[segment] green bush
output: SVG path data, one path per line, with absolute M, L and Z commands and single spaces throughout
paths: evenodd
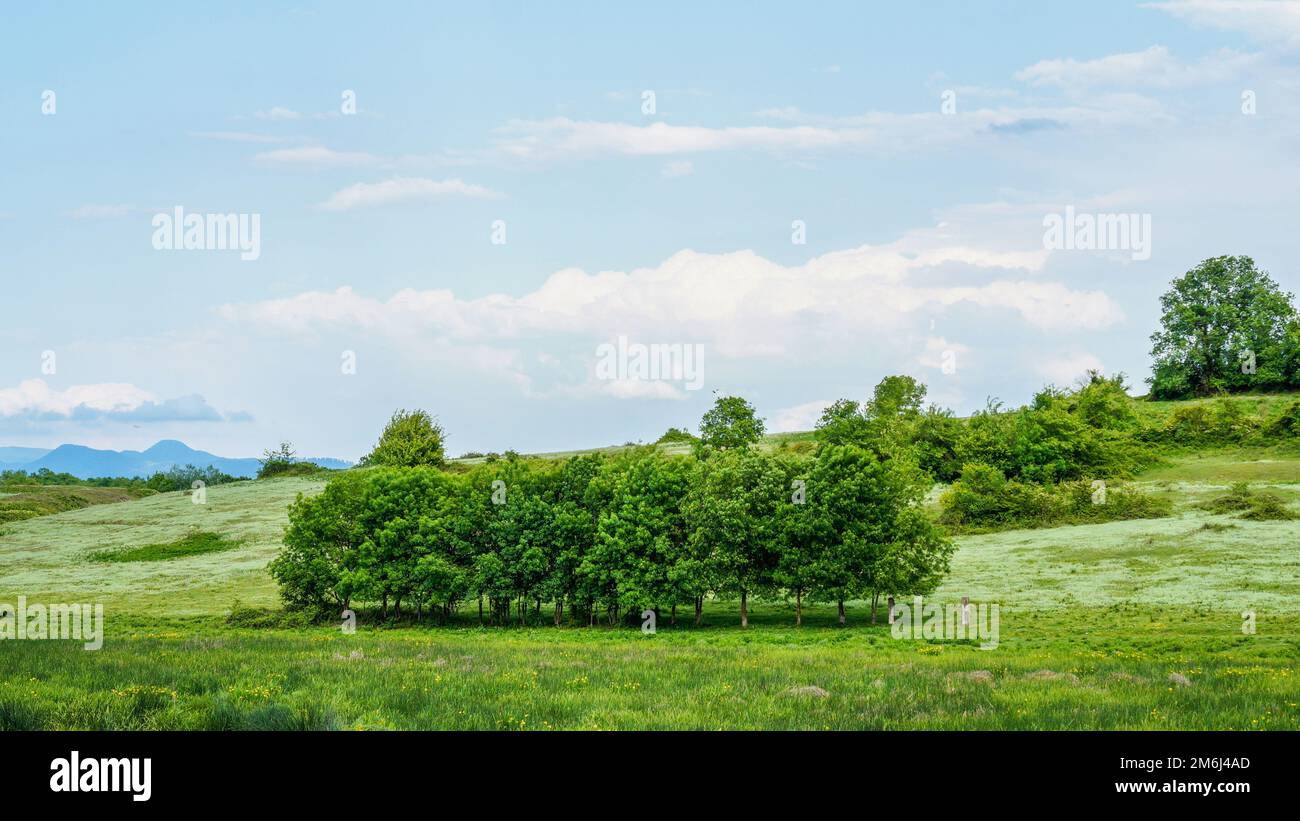
M 1283 409 L 1279 415 L 1268 421 L 1264 428 L 1264 433 L 1271 437 L 1300 437 L 1300 401 L 1293 401 Z
M 312 462 L 282 462 L 278 461 L 267 464 L 259 470 L 257 478 L 262 479 L 282 477 L 315 476 L 331 472 L 329 468 L 324 468 Z
M 228 626 L 261 629 L 295 629 L 307 626 L 311 623 L 310 613 L 303 611 L 244 606 L 236 599 L 225 621 Z
M 1009 480 L 996 467 L 980 464 L 965 465 L 961 478 L 941 498 L 941 523 L 961 529 L 973 530 L 1048 527 L 1064 524 L 1089 523 L 1139 518 L 1155 518 L 1169 515 L 1172 509 L 1170 501 L 1124 486 L 1107 487 L 1091 480 L 1076 480 L 1055 485 L 1043 485 Z
M 1252 490 L 1246 482 L 1237 482 L 1232 485 L 1227 493 L 1202 504 L 1201 508 L 1217 514 L 1239 514 L 1236 518 L 1259 521 L 1282 520 L 1293 520 L 1300 517 L 1289 508 L 1284 500 L 1274 494 Z

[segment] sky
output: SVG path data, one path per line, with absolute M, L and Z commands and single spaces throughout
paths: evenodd
M 1171 280 L 1211 255 L 1248 254 L 1289 292 L 1300 289 L 1294 262 L 1300 239 L 1300 3 L 1281 0 L 1136 2 L 704 3 L 299 3 L 6 4 L 0 24 L 0 446 L 142 448 L 168 437 L 226 456 L 254 455 L 286 439 L 302 454 L 354 459 L 367 452 L 395 408 L 426 408 L 446 429 L 448 450 L 548 452 L 656 439 L 669 425 L 694 429 L 716 395 L 744 395 L 774 431 L 808 429 L 835 398 L 863 399 L 884 375 L 909 373 L 929 385 L 929 400 L 965 415 L 994 399 L 1019 406 L 1047 383 L 1068 387 L 1091 369 L 1124 374 L 1142 394 L 1161 295 Z M 657 356 L 693 352 L 692 371 L 638 372 L 636 345 Z M 203 227 L 173 244 L 176 211 Z M 223 214 L 244 230 L 221 235 Z M 1079 234 L 1091 219 L 1111 230 Z M 621 338 L 626 356 L 607 368 Z

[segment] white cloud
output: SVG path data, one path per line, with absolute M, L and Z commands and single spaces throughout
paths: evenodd
M 236 414 L 224 417 L 207 403 L 202 396 L 192 395 L 160 400 L 151 393 L 129 383 L 102 383 L 71 386 L 63 390 L 52 388 L 42 379 L 31 379 L 20 382 L 16 387 L 0 389 L 0 418 L 21 417 L 42 419 L 87 421 L 93 419 L 149 423 L 236 420 L 246 419 L 248 414 Z
M 573 268 L 556 271 L 536 290 L 519 297 L 499 294 L 464 300 L 448 290 L 402 290 L 385 300 L 361 295 L 347 287 L 247 305 L 228 305 L 219 310 L 224 317 L 283 330 L 309 332 L 322 327 L 352 327 L 388 334 L 419 333 L 466 343 L 489 343 L 552 335 L 605 339 L 625 334 L 654 341 L 704 343 L 725 359 L 805 354 L 827 340 L 842 345 L 866 338 L 882 338 L 907 325 L 909 315 L 962 306 L 990 311 L 995 318 L 1013 314 L 1031 328 L 1052 332 L 1104 329 L 1118 321 L 1123 314 L 1103 291 L 1075 291 L 1060 283 L 1025 279 L 1022 275 L 1040 267 L 1047 252 L 991 249 L 959 245 L 930 247 L 936 238 L 924 231 L 884 246 L 867 246 L 821 255 L 801 265 L 783 266 L 747 250 L 715 255 L 682 250 L 656 267 L 589 274 Z M 963 285 L 934 282 L 941 268 L 961 268 Z
M 1104 371 L 1103 363 L 1097 356 L 1086 352 L 1081 352 L 1053 356 L 1036 360 L 1036 372 L 1058 386 L 1062 387 L 1069 386 L 1085 376 L 1088 370 Z
M 268 110 L 255 112 L 254 117 L 258 119 L 277 121 L 292 121 L 302 119 L 304 115 L 299 112 L 284 107 L 276 106 Z
M 156 401 L 153 395 L 129 383 L 104 383 L 88 385 L 72 386 L 62 391 L 50 388 L 42 379 L 23 380 L 16 388 L 0 389 L 0 416 L 12 416 L 33 413 L 69 416 L 77 409 L 83 407 L 93 411 L 113 413 L 135 410 L 146 403 Z
M 682 153 L 745 149 L 823 149 L 866 144 L 872 135 L 865 129 L 835 129 L 804 126 L 786 127 L 752 126 L 714 128 L 694 126 L 675 126 L 661 121 L 642 126 L 615 122 L 575 121 L 565 117 L 539 121 L 514 121 L 499 130 L 504 135 L 498 142 L 498 148 L 508 156 L 523 159 L 561 155 L 579 155 L 591 153 L 611 153 L 633 155 L 666 155 Z
M 1295 0 L 1170 0 L 1166 2 L 1147 3 L 1144 7 L 1159 9 L 1195 25 L 1238 31 L 1262 41 L 1282 41 L 1291 45 L 1300 44 L 1300 3 Z
M 661 381 L 625 379 L 603 381 L 595 380 L 586 383 L 586 390 L 579 393 L 602 393 L 618 399 L 637 399 L 682 400 L 687 399 L 687 394 L 677 386 L 669 382 Z
M 1224 82 L 1240 76 L 1258 65 L 1262 56 L 1224 49 L 1205 57 L 1195 63 L 1188 63 L 1175 58 L 1164 46 L 1154 45 L 1142 51 L 1113 54 L 1091 60 L 1057 59 L 1040 61 L 1018 72 L 1016 78 L 1035 86 L 1054 86 L 1074 89 L 1103 86 L 1171 88 Z
M 386 181 L 377 183 L 356 183 L 337 192 L 319 206 L 322 210 L 338 211 L 408 202 L 425 202 L 451 196 L 460 196 L 478 199 L 498 199 L 505 195 L 479 185 L 466 183 L 460 179 L 434 180 L 426 178 L 410 178 L 396 177 Z
M 271 144 L 278 144 L 295 141 L 297 138 L 270 135 L 248 132 L 226 131 L 190 131 L 187 136 L 203 139 L 208 139 L 231 142 Z
M 831 404 L 833 400 L 818 400 L 776 410 L 767 422 L 768 431 L 774 433 L 806 431 L 814 429 L 824 409 Z
M 294 148 L 278 149 L 257 154 L 254 158 L 256 162 L 267 165 L 307 167 L 361 167 L 377 165 L 381 161 L 377 156 L 362 152 L 340 152 L 321 146 L 304 146 Z
M 635 156 L 666 156 L 695 153 L 749 150 L 788 153 L 873 149 L 912 151 L 943 146 L 994 133 L 1004 133 L 1026 122 L 1061 128 L 1109 128 L 1117 126 L 1147 125 L 1167 117 L 1158 101 L 1133 94 L 1098 95 L 1084 104 L 1007 106 L 960 110 L 961 117 L 941 114 L 937 95 L 933 111 L 918 113 L 869 112 L 845 117 L 811 115 L 793 107 L 762 109 L 758 115 L 788 124 L 720 127 L 672 125 L 663 121 L 644 125 L 604 121 L 581 121 L 560 117 L 545 120 L 513 121 L 499 129 L 494 152 L 512 160 L 542 160 L 603 154 Z
M 923 367 L 937 370 L 941 370 L 947 365 L 954 368 L 964 367 L 965 355 L 971 351 L 969 347 L 960 343 L 950 341 L 943 337 L 927 337 L 924 341 L 923 352 L 917 361 Z

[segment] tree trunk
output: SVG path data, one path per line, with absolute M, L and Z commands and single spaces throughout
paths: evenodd
M 478 597 L 478 618 L 480 626 L 484 625 L 483 624 L 484 615 L 483 600 L 483 596 L 480 594 Z
M 879 593 L 874 591 L 872 595 L 871 618 L 871 624 L 874 625 L 877 623 L 877 607 L 879 599 Z
M 802 589 L 796 589 L 796 626 L 800 627 L 802 623 L 802 608 L 801 603 L 802 593 Z
M 673 603 L 671 607 L 670 625 L 675 627 L 676 623 L 676 618 L 677 604 Z
M 702 619 L 702 614 L 703 596 L 697 596 L 695 599 L 695 613 L 694 624 L 697 628 L 701 625 Z
M 844 625 L 846 622 L 844 603 L 842 599 L 838 601 L 838 621 L 840 625 Z
M 747 628 L 748 623 L 747 616 L 747 591 L 742 589 L 741 594 L 741 624 L 742 628 Z
M 385 592 L 382 597 L 381 608 L 381 620 L 387 620 L 388 608 L 388 596 Z

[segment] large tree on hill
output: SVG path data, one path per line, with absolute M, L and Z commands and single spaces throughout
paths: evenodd
M 1161 299 L 1161 328 L 1152 335 L 1153 375 L 1150 379 L 1152 399 L 1176 399 L 1214 394 L 1221 391 L 1270 390 L 1300 387 L 1300 329 L 1292 295 L 1283 291 L 1267 273 L 1259 270 L 1249 256 L 1225 256 L 1207 259 L 1175 281 Z
M 764 421 L 757 416 L 754 407 L 740 396 L 723 396 L 716 399 L 714 405 L 704 416 L 700 425 L 700 440 L 702 444 L 722 450 L 746 447 L 761 440 L 765 432 Z
M 362 465 L 371 466 L 415 467 L 422 466 L 441 467 L 445 462 L 443 429 L 423 410 L 408 411 L 398 410 L 393 415 L 372 452 L 362 459 Z

